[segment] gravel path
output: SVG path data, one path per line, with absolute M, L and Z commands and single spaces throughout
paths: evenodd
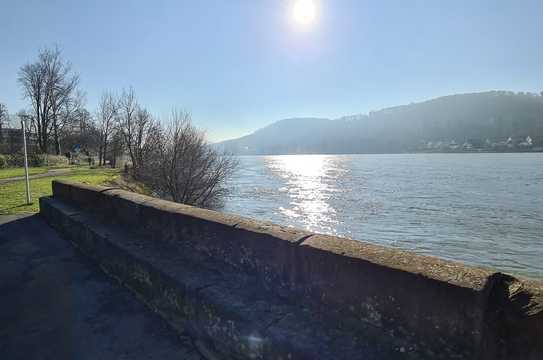
M 58 176 L 67 174 L 72 171 L 70 170 L 72 169 L 52 169 L 45 173 L 34 175 L 29 176 L 29 179 L 34 179 L 47 177 Z M 7 183 L 19 181 L 23 180 L 26 178 L 23 176 L 20 176 L 16 177 L 8 178 L 4 179 L 0 179 L 0 185 Z

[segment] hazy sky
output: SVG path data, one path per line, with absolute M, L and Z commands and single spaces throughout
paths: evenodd
M 222 0 L 120 1 L 0 0 L 0 102 L 6 103 L 11 113 L 27 106 L 17 83 L 17 72 L 21 65 L 35 59 L 39 48 L 58 44 L 81 76 L 81 87 L 86 91 L 88 109 L 93 111 L 103 89 L 118 90 L 133 85 L 141 103 L 160 116 L 166 115 L 173 106 L 191 111 L 197 126 L 207 129 L 213 140 L 240 136 L 282 118 L 302 116 L 338 117 L 426 99 L 447 94 L 497 89 L 539 92 L 543 90 L 543 1 L 501 0 L 315 0 L 318 15 L 312 24 L 304 25 L 295 22 L 291 16 L 292 0 Z

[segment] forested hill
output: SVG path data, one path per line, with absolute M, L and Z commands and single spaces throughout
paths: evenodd
M 533 94 L 498 91 L 480 93 L 462 94 L 442 97 L 423 102 L 389 108 L 363 115 L 348 116 L 334 120 L 318 118 L 297 118 L 281 120 L 244 137 L 219 143 L 215 145 L 235 154 L 282 154 L 315 153 L 378 153 L 414 151 L 485 150 L 507 151 L 534 150 L 543 145 L 543 96 Z

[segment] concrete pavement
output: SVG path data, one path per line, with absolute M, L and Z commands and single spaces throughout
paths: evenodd
M 8 360 L 15 359 L 55 359 L 202 359 L 188 337 L 181 337 L 167 326 L 164 321 L 135 299 L 130 292 L 108 277 L 76 251 L 69 242 L 61 238 L 37 215 L 25 216 L 0 216 L 0 358 Z

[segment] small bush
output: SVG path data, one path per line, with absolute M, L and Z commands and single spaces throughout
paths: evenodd
M 20 167 L 24 166 L 24 158 L 23 154 L 17 153 L 12 153 L 14 154 L 7 155 L 6 160 L 7 158 L 7 167 Z
M 48 164 L 46 165 L 51 166 L 60 166 L 69 165 L 69 161 L 67 157 L 62 155 L 48 155 L 47 160 Z
M 5 168 L 7 168 L 8 164 L 7 163 L 7 156 L 6 156 L 2 154 L 0 154 L 0 169 Z
M 28 155 L 28 165 L 31 167 L 37 167 L 46 166 L 47 164 L 46 159 L 46 155 L 44 154 L 38 154 L 34 153 Z M 23 160 L 23 166 L 24 164 L 24 158 Z

